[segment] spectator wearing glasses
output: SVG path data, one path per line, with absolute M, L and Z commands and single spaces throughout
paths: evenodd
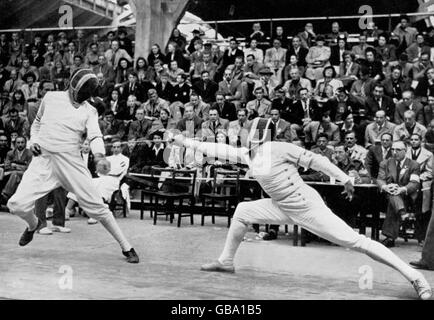
M 380 163 L 379 176 L 378 174 L 377 184 L 381 192 L 385 194 L 387 198 L 387 209 L 385 218 L 382 229 L 382 234 L 386 237 L 382 242 L 385 246 L 390 248 L 395 246 L 395 239 L 398 237 L 401 217 L 405 215 L 409 202 L 413 202 L 416 200 L 420 186 L 420 170 L 417 162 L 406 157 L 407 149 L 405 143 L 401 141 L 393 142 L 392 149 L 392 158 L 391 158 Z
M 394 121 L 397 124 L 402 124 L 404 121 L 404 115 L 406 111 L 414 111 L 417 122 L 423 125 L 425 124 L 424 113 L 424 108 L 422 104 L 414 99 L 414 90 L 408 90 L 402 93 L 402 102 L 398 103 L 395 110 Z

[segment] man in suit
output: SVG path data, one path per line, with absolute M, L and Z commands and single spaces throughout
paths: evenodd
M 125 131 L 124 121 L 123 120 L 115 119 L 113 111 L 109 110 L 111 111 L 107 111 L 104 115 L 104 119 L 99 121 L 100 128 L 104 138 L 105 142 L 110 143 L 113 138 L 122 139 L 123 139 L 124 136 L 126 132 Z
M 391 137 L 393 132 L 396 125 L 393 123 L 387 120 L 386 116 L 386 112 L 383 110 L 378 110 L 375 114 L 375 121 L 366 126 L 365 133 L 365 147 L 368 149 L 373 145 L 377 144 L 384 133 L 389 133 Z
M 114 89 L 114 87 L 113 83 L 108 82 L 104 77 L 105 76 L 101 73 L 99 73 L 97 74 L 98 82 L 98 87 L 97 87 L 95 95 L 103 100 L 106 100 Z
M 374 88 L 373 95 L 366 98 L 365 108 L 367 117 L 371 120 L 374 116 L 378 110 L 384 110 L 386 115 L 387 119 L 393 123 L 394 121 L 395 108 L 395 104 L 392 98 L 385 95 L 385 89 L 383 85 L 377 83 Z
M 203 120 L 196 115 L 194 111 L 193 105 L 190 104 L 185 107 L 184 116 L 184 118 L 180 120 L 179 121 L 176 129 L 188 136 L 191 137 L 196 137 L 196 136 L 200 129 L 201 131 L 201 127 Z
M 310 99 L 309 92 L 307 88 L 300 88 L 298 92 L 298 96 L 301 97 L 294 102 L 294 110 L 303 110 L 304 115 L 302 119 L 303 128 L 312 121 L 321 121 L 322 109 L 318 105 L 317 101 L 313 99 Z
M 429 56 L 431 52 L 431 47 L 426 43 L 425 42 L 424 34 L 420 33 L 416 35 L 416 42 L 412 43 L 407 47 L 406 52 L 408 56 L 410 62 L 415 63 L 419 60 L 420 56 L 424 53 L 427 53 Z
M 410 137 L 413 133 L 417 133 L 421 135 L 424 140 L 427 131 L 426 127 L 416 121 L 416 115 L 414 111 L 408 110 L 404 112 L 404 123 L 398 125 L 394 128 L 393 135 L 393 141 L 404 141 L 408 145 Z
M 236 107 L 240 107 L 242 102 L 241 100 L 242 98 L 242 91 L 241 82 L 240 80 L 232 79 L 232 73 L 230 69 L 224 71 L 224 78 L 219 84 L 219 89 L 218 91 L 223 93 L 225 95 L 225 99 L 230 102 L 234 104 Z
M 415 213 L 416 222 L 415 225 L 415 236 L 420 244 L 425 239 L 426 231 L 430 216 L 429 211 L 431 207 L 432 194 L 431 190 L 432 178 L 432 170 L 434 158 L 433 153 L 422 147 L 422 137 L 418 134 L 412 134 L 410 138 L 410 144 L 411 148 L 408 149 L 406 157 L 415 161 L 420 165 L 420 180 L 422 191 L 418 196 L 418 204 Z
M 246 109 L 251 110 L 255 110 L 257 113 L 259 117 L 269 117 L 270 113 L 270 108 L 272 103 L 264 97 L 264 89 L 261 87 L 259 87 L 254 90 L 254 94 L 256 98 L 257 99 L 248 102 L 246 106 Z
M 325 157 L 330 161 L 332 161 L 334 153 L 334 149 L 328 145 L 329 139 L 327 134 L 321 132 L 318 136 L 316 144 L 310 151 L 316 154 L 319 154 Z M 304 181 L 328 181 L 331 179 L 327 175 L 321 172 L 311 169 L 307 169 L 309 170 L 302 172 L 301 176 Z
M 389 159 L 392 155 L 391 149 L 393 141 L 392 140 L 392 134 L 388 132 L 384 132 L 381 136 L 381 143 L 379 144 L 372 145 L 367 154 L 365 162 L 365 166 L 369 174 L 373 181 L 377 181 L 376 180 L 378 176 L 380 163 L 384 160 Z
M 413 78 L 414 81 L 418 81 L 422 80 L 425 76 L 427 70 L 434 67 L 433 63 L 430 60 L 430 54 L 425 52 L 423 52 L 417 62 L 413 64 L 413 67 L 411 71 Z
M 363 147 L 362 146 L 357 144 L 357 141 L 356 132 L 351 130 L 345 133 L 344 138 L 345 148 L 348 155 L 351 160 L 356 160 L 361 162 L 364 163 L 368 151 Z
M 203 79 L 203 72 L 206 71 L 208 72 L 208 78 L 213 81 L 215 80 L 215 75 L 217 71 L 217 64 L 215 64 L 212 60 L 211 53 L 204 50 L 203 55 L 203 61 L 201 62 L 195 63 L 193 77 L 192 75 L 193 81 L 194 84 L 195 80 Z
M 239 56 L 244 57 L 244 52 L 238 48 L 238 41 L 234 38 L 232 38 L 229 43 L 229 47 L 224 53 L 219 66 L 218 69 L 220 73 L 220 74 L 224 72 L 228 66 L 234 64 L 235 60 L 236 57 Z
M 134 141 L 138 140 L 142 138 L 148 138 L 150 133 L 150 130 L 152 126 L 152 121 L 145 119 L 145 112 L 143 108 L 138 108 L 140 109 L 137 109 L 135 114 L 136 120 L 132 121 L 129 126 L 128 141 Z
M 393 143 L 392 148 L 392 158 L 385 160 L 380 163 L 379 176 L 378 174 L 377 184 L 381 192 L 385 194 L 387 198 L 387 208 L 386 215 L 382 229 L 382 233 L 386 237 L 382 242 L 385 246 L 390 248 L 395 246 L 395 239 L 398 237 L 401 217 L 406 213 L 406 205 L 410 201 L 415 201 L 420 187 L 420 170 L 417 162 L 406 157 L 407 147 L 403 141 L 398 141 Z
M 272 108 L 270 112 L 271 117 L 272 121 L 272 125 L 274 125 L 275 129 L 275 134 L 274 141 L 287 142 L 292 142 L 294 136 L 292 132 L 290 123 L 286 121 L 280 117 L 280 110 L 275 108 Z
M 218 108 L 221 119 L 222 118 L 231 121 L 235 121 L 237 118 L 237 110 L 234 104 L 228 101 L 226 101 L 225 96 L 223 93 L 219 92 L 216 93 L 216 99 L 215 97 L 216 102 L 212 104 L 212 107 Z
M 209 111 L 209 120 L 203 122 L 201 126 L 202 136 L 203 141 L 210 142 L 216 142 L 216 136 L 219 131 L 224 131 L 225 133 L 228 129 L 229 124 L 229 120 L 221 119 L 219 116 L 219 110 L 216 108 L 211 108 Z
M 165 145 L 163 142 L 163 132 L 157 131 L 151 134 L 152 144 L 148 145 L 149 144 L 143 142 L 136 144 L 131 154 L 130 161 L 131 165 L 130 172 L 141 173 L 150 173 L 152 166 L 166 167 L 164 156 Z
M 305 67 L 307 66 L 306 57 L 309 51 L 309 50 L 301 45 L 301 40 L 299 36 L 294 36 L 292 40 L 292 44 L 291 48 L 288 49 L 286 55 L 286 64 L 289 64 L 291 55 L 295 55 L 296 56 L 298 61 L 298 65 L 301 66 Z
M 266 50 L 264 58 L 264 64 L 266 67 L 273 68 L 274 66 L 274 61 L 279 61 L 279 67 L 282 68 L 285 66 L 285 62 L 287 50 L 281 47 L 281 41 L 278 39 L 274 39 L 273 42 L 273 47 Z
M 8 111 L 9 116 L 4 122 L 4 129 L 5 133 L 8 137 L 10 136 L 12 132 L 17 132 L 19 136 L 25 136 L 26 138 L 29 137 L 30 133 L 30 127 L 29 123 L 27 119 L 19 116 L 19 113 L 17 109 L 13 108 L 12 108 Z
M 113 68 L 108 64 L 106 59 L 104 55 L 99 55 L 98 58 L 98 65 L 94 66 L 92 69 L 95 74 L 97 74 L 102 73 L 107 82 L 114 83 L 116 75 Z
M 130 72 L 128 75 L 128 83 L 124 84 L 122 88 L 122 93 L 121 97 L 123 100 L 127 100 L 130 95 L 132 95 L 136 96 L 137 100 L 142 103 L 146 101 L 147 100 L 145 96 L 148 91 L 140 85 L 137 81 L 138 77 L 136 72 Z M 149 87 L 148 90 L 150 89 Z
M 21 180 L 24 173 L 27 169 L 32 159 L 32 152 L 26 148 L 27 140 L 24 136 L 20 136 L 16 138 L 15 146 L 14 150 L 8 152 L 5 160 L 4 169 L 4 176 L 7 180 L 2 192 L 0 202 L 4 205 L 10 197 L 14 194 Z
M 217 83 L 213 81 L 208 70 L 203 70 L 201 73 L 201 79 L 196 81 L 193 86 L 192 88 L 202 99 L 202 101 L 208 104 L 215 102 L 215 95 L 218 91 L 219 87 Z
M 305 137 L 305 143 L 306 147 L 316 144 L 319 134 L 323 133 L 327 134 L 329 142 L 328 141 L 329 145 L 334 146 L 340 143 L 341 140 L 339 128 L 337 125 L 332 122 L 330 116 L 328 112 L 327 112 L 322 115 L 321 121 L 313 121 L 308 124 L 304 129 Z
M 6 81 L 3 88 L 1 89 L 9 94 L 11 98 L 13 94 L 16 90 L 21 89 L 25 82 L 18 77 L 18 72 L 15 68 L 10 71 L 9 80 Z
M 251 122 L 247 118 L 247 109 L 239 109 L 237 113 L 237 120 L 232 121 L 229 123 L 228 130 L 229 144 L 235 147 L 247 147 L 247 137 L 249 133 Z
M 411 110 L 415 112 L 416 121 L 422 125 L 424 125 L 424 108 L 422 104 L 414 99 L 414 91 L 408 90 L 402 93 L 402 101 L 397 104 L 395 111 L 394 121 L 396 124 L 400 124 L 404 122 L 404 114 L 407 110 Z
M 190 95 L 190 100 L 188 103 L 184 105 L 184 108 L 191 105 L 192 106 L 194 111 L 197 116 L 205 121 L 208 120 L 209 116 L 209 111 L 210 105 L 205 103 L 200 99 L 199 95 L 194 92 Z

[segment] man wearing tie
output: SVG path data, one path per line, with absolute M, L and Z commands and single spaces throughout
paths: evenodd
M 251 122 L 247 118 L 247 109 L 240 109 L 237 114 L 238 120 L 233 121 L 229 123 L 228 130 L 229 144 L 235 147 L 239 147 L 241 146 L 246 147 L 246 143 L 248 134 L 250 129 Z
M 258 114 L 259 117 L 268 117 L 270 112 L 271 102 L 265 98 L 264 97 L 264 89 L 261 87 L 259 87 L 254 90 L 254 92 L 256 99 L 251 101 L 247 103 L 246 108 L 249 110 L 255 110 Z
M 202 137 L 203 141 L 214 142 L 216 142 L 216 136 L 218 132 L 218 131 L 222 130 L 226 133 L 227 130 L 229 125 L 229 121 L 224 119 L 219 118 L 219 112 L 217 108 L 211 108 L 209 111 L 209 120 L 206 121 L 202 123 Z
M 380 110 L 375 113 L 375 121 L 367 126 L 365 130 L 365 146 L 368 150 L 371 146 L 379 143 L 380 139 L 384 133 L 389 133 L 391 136 L 396 125 L 392 123 L 387 120 L 385 110 Z
M 274 125 L 275 129 L 275 136 L 274 140 L 276 141 L 285 142 L 291 142 L 295 138 L 293 137 L 290 123 L 280 118 L 280 112 L 277 108 L 272 108 L 270 112 L 272 121 L 270 125 Z
M 394 122 L 395 104 L 391 97 L 385 95 L 385 90 L 384 86 L 380 84 L 376 84 L 374 88 L 373 95 L 366 98 L 366 102 L 367 116 L 370 120 L 373 118 L 377 111 L 382 110 L 386 113 L 387 120 Z
M 406 212 L 406 204 L 411 201 L 415 202 L 420 186 L 420 168 L 417 162 L 406 157 L 407 149 L 405 143 L 401 141 L 393 142 L 392 149 L 392 158 L 381 162 L 377 182 L 380 191 L 386 195 L 388 204 L 387 207 L 386 215 L 382 229 L 382 233 L 386 238 L 381 242 L 387 247 L 395 247 L 395 240 L 399 234 L 400 222 L 401 218 Z
M 376 180 L 378 176 L 380 163 L 384 160 L 389 159 L 392 155 L 391 149 L 392 143 L 392 134 L 388 132 L 384 132 L 381 136 L 381 144 L 372 145 L 367 154 L 365 162 L 365 166 L 369 174 L 373 181 L 377 181 Z
M 395 110 L 394 123 L 399 124 L 404 123 L 404 115 L 406 111 L 410 110 L 414 112 L 416 117 L 416 121 L 422 125 L 424 125 L 424 109 L 423 105 L 419 102 L 414 100 L 414 91 L 408 90 L 403 92 L 402 97 L 402 102 L 398 103 Z

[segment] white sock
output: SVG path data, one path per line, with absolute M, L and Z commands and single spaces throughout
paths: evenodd
M 132 247 L 124 235 L 112 214 L 111 213 L 104 218 L 100 220 L 101 223 L 106 229 L 116 240 L 120 245 L 122 249 L 122 251 L 130 251 Z
M 408 280 L 411 282 L 418 278 L 420 275 L 420 273 L 402 260 L 395 254 L 389 249 L 382 244 L 378 242 L 374 241 L 370 241 L 370 242 L 366 251 L 366 254 L 373 259 L 379 262 L 389 266 L 398 271 Z
M 221 264 L 233 264 L 233 261 L 235 254 L 247 231 L 247 226 L 243 223 L 235 219 L 233 219 L 230 228 L 228 232 L 224 248 L 218 260 Z

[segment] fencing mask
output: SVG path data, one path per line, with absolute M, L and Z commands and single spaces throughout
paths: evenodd
M 69 89 L 72 96 L 73 101 L 80 104 L 87 100 L 93 96 L 98 86 L 98 80 L 96 76 L 91 69 L 77 69 L 72 75 L 70 79 Z
M 249 134 L 247 144 L 250 148 L 250 149 L 266 142 L 274 140 L 275 132 L 275 127 L 272 123 L 271 118 L 267 119 L 258 117 L 253 120 Z

